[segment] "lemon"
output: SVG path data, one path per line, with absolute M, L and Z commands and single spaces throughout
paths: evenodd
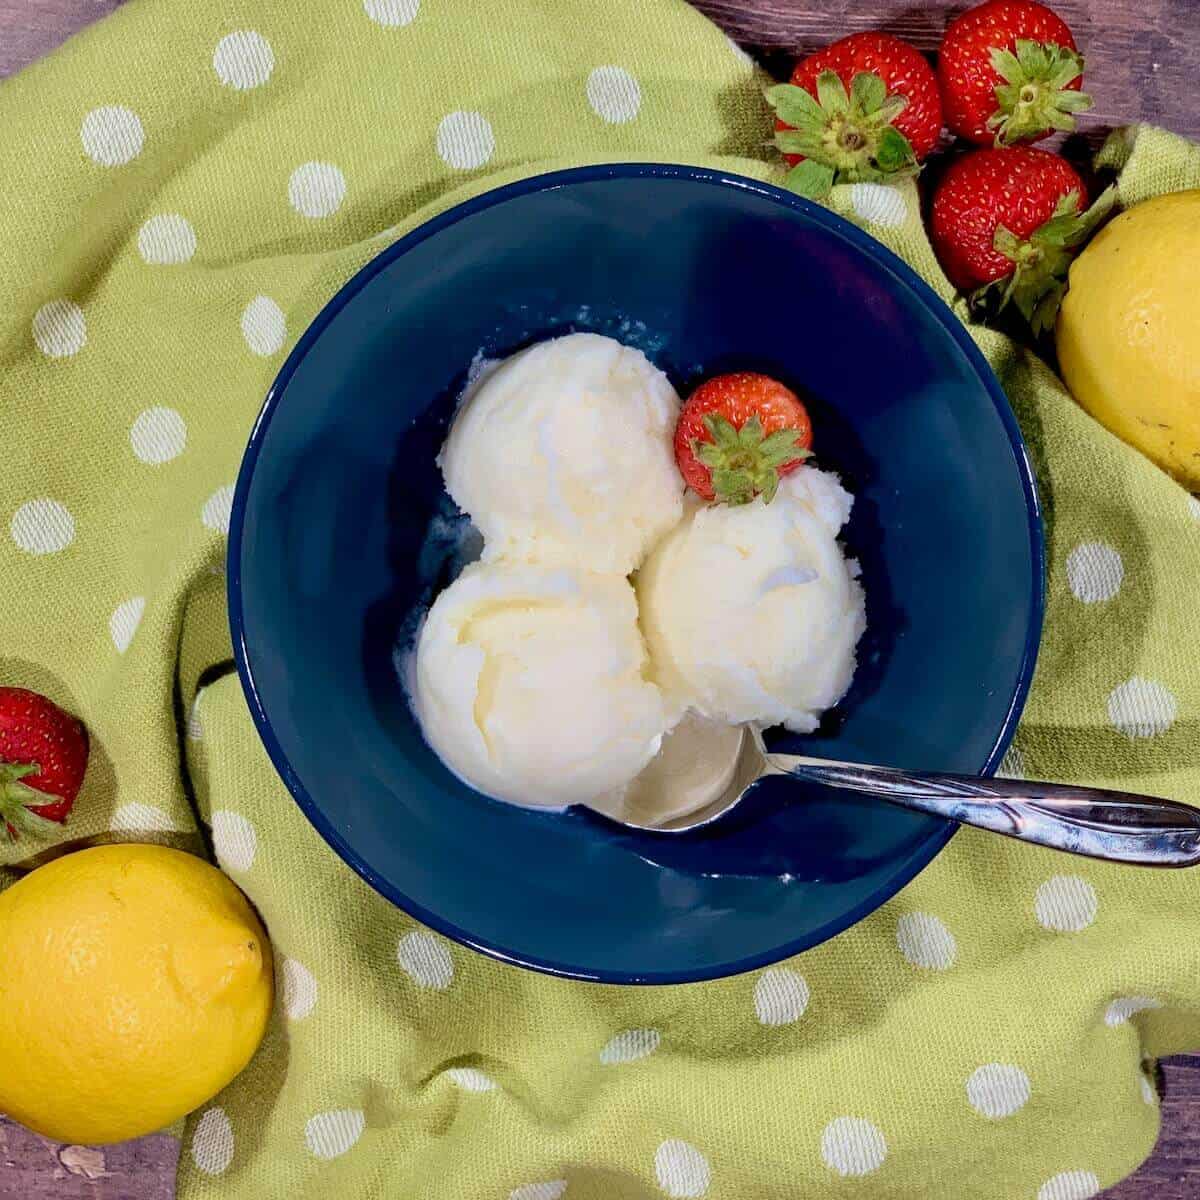
M 0 894 L 0 1110 L 35 1131 L 59 1141 L 93 1143 L 120 1141 L 157 1130 L 194 1109 L 232 1080 L 251 1058 L 264 1033 L 274 996 L 268 944 L 264 930 L 245 898 L 218 870 L 192 855 L 160 846 L 119 844 L 90 848 L 48 863 Z
M 1200 189 L 1154 197 L 1128 210 L 1103 229 L 1073 263 L 1069 277 L 1070 287 L 1058 318 L 1056 340 L 1062 374 L 1075 399 L 1096 419 L 1193 490 L 1200 490 L 1200 299 L 1197 292 L 1197 268 L 1200 264 Z

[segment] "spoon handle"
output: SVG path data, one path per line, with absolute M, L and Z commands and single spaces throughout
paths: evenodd
M 776 771 L 804 780 L 864 793 L 886 801 L 1043 846 L 1099 859 L 1144 866 L 1177 867 L 1200 865 L 1200 811 L 1167 799 L 1079 786 L 997 778 L 916 772 L 771 754 L 767 760 Z

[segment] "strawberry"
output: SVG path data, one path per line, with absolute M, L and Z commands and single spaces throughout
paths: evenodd
M 43 834 L 53 831 L 54 823 L 64 824 L 83 782 L 88 756 L 87 737 L 83 725 L 42 695 L 22 688 L 0 687 L 0 817 L 13 841 L 20 833 Z
M 941 103 L 936 77 L 925 58 L 911 45 L 883 32 L 862 32 L 844 38 L 798 62 L 789 83 L 770 88 L 766 97 L 777 113 L 776 144 L 793 168 L 787 176 L 787 186 L 813 199 L 826 195 L 833 183 L 883 180 L 917 174 L 918 166 L 938 144 L 942 125 Z
M 1034 0 L 989 0 L 955 18 L 947 27 L 939 53 L 938 74 L 947 125 L 952 132 L 976 143 L 1002 145 L 1039 140 L 1054 130 L 1074 129 L 1073 114 L 1091 107 L 1091 99 L 1080 90 L 1084 65 L 1068 26 L 1053 11 Z
M 1073 254 L 1112 206 L 1115 192 L 1110 188 L 1085 212 L 1086 189 L 1078 173 L 1063 158 L 1032 146 L 979 149 L 955 161 L 946 171 L 933 197 L 930 232 L 933 245 L 950 281 L 959 289 L 972 292 L 973 302 L 982 300 L 995 288 L 1000 286 L 999 307 L 1011 300 L 1039 333 L 1051 326 L 1066 287 L 1067 269 Z
M 745 504 L 760 494 L 767 503 L 775 496 L 780 478 L 799 467 L 811 455 L 812 427 L 805 406 L 791 390 L 765 375 L 743 372 L 714 377 L 695 390 L 683 404 L 674 437 L 675 458 L 685 482 L 705 499 L 732 504 Z

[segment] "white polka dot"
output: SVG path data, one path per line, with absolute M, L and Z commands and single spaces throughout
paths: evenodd
M 1200 521 L 1200 497 L 1190 496 L 1187 501 L 1187 505 L 1190 516 L 1196 521 Z
M 373 22 L 386 27 L 398 27 L 410 24 L 416 18 L 420 5 L 420 0 L 363 0 L 364 11 Z
M 661 1042 L 661 1035 L 657 1030 L 650 1028 L 637 1028 L 623 1031 L 609 1040 L 600 1052 L 599 1059 L 602 1065 L 615 1065 L 633 1062 L 649 1056 L 657 1050 Z
M 337 166 L 326 162 L 311 161 L 297 167 L 290 176 L 288 189 L 289 201 L 294 210 L 302 216 L 314 219 L 325 218 L 337 212 L 344 200 L 347 188 L 345 176 Z
M 32 323 L 32 332 L 35 343 L 40 351 L 48 357 L 55 358 L 69 357 L 79 352 L 86 345 L 87 335 L 86 319 L 80 306 L 69 299 L 55 299 L 41 306 L 35 314 Z
M 781 1026 L 795 1022 L 803 1015 L 809 1003 L 810 990 L 804 978 L 796 972 L 787 968 L 769 968 L 759 976 L 754 991 L 754 1005 L 759 1022 L 768 1026 Z
M 120 603 L 110 617 L 109 626 L 111 639 L 118 653 L 124 653 L 128 648 L 140 624 L 145 608 L 146 601 L 144 596 L 137 596 Z
M 1130 1018 L 1137 1013 L 1148 1010 L 1158 1009 L 1162 1007 L 1161 1002 L 1149 996 L 1136 995 L 1118 998 L 1110 1003 L 1106 1011 L 1104 1020 L 1106 1025 L 1113 1027 L 1127 1023 Z
M 250 30 L 234 31 L 222 38 L 215 47 L 212 62 L 213 69 L 223 85 L 238 90 L 246 90 L 260 86 L 268 81 L 274 68 L 275 60 L 271 45 L 260 33 Z
M 1057 1174 L 1045 1182 L 1038 1191 L 1037 1200 L 1089 1200 L 1099 1194 L 1100 1184 L 1096 1175 L 1089 1171 L 1071 1170 Z
M 1140 1090 L 1143 1101 L 1148 1105 L 1155 1106 L 1158 1099 L 1156 1091 L 1153 1085 L 1145 1074 L 1140 1074 L 1139 1077 Z
M 880 226 L 892 228 L 902 226 L 907 216 L 907 207 L 902 193 L 895 187 L 872 183 L 856 183 L 851 186 L 850 197 L 852 208 L 861 219 Z
M 523 1185 L 513 1190 L 509 1196 L 509 1200 L 559 1200 L 567 1191 L 567 1180 L 556 1180 Z
M 182 416 L 174 409 L 163 407 L 154 407 L 143 411 L 135 418 L 130 431 L 130 441 L 134 455 L 142 462 L 148 465 L 161 465 L 174 459 L 182 453 L 186 444 L 187 428 Z
M 1107 706 L 1110 722 L 1121 733 L 1131 738 L 1151 737 L 1167 731 L 1175 721 L 1177 713 L 1177 702 L 1173 693 L 1158 681 L 1135 676 L 1113 689 L 1108 698 Z
M 456 111 L 445 116 L 439 124 L 436 136 L 437 153 L 446 164 L 454 169 L 469 170 L 481 167 L 489 161 L 495 151 L 495 140 L 491 125 L 481 113 L 472 111 Z
M 192 1132 L 192 1162 L 206 1175 L 222 1175 L 233 1161 L 233 1129 L 223 1109 L 214 1107 L 203 1113 Z
M 675 1198 L 694 1198 L 706 1195 L 711 1179 L 711 1168 L 705 1156 L 691 1144 L 677 1139 L 670 1139 L 661 1143 L 655 1154 L 655 1171 L 659 1186 L 669 1196 Z
M 1007 749 L 996 772 L 997 777 L 1019 780 L 1026 779 L 1024 754 L 1014 742 Z
M 1121 554 L 1112 546 L 1098 542 L 1080 543 L 1071 551 L 1066 560 L 1066 570 L 1069 586 L 1076 598 L 1087 604 L 1110 600 L 1119 592 L 1124 576 L 1124 564 Z
M 113 167 L 128 163 L 140 153 L 144 143 L 144 130 L 138 115 L 127 108 L 119 106 L 103 106 L 90 111 L 83 120 L 80 133 L 83 150 L 97 165 Z
M 1077 876 L 1059 875 L 1050 878 L 1037 889 L 1035 900 L 1035 913 L 1038 923 L 1048 930 L 1058 932 L 1079 932 L 1091 925 L 1096 917 L 1098 902 L 1094 887 L 1084 879 Z
M 193 1161 L 200 1171 L 209 1175 L 220 1175 L 228 1169 L 233 1157 L 235 1146 L 233 1131 L 228 1117 L 222 1108 L 214 1106 L 203 1113 L 198 1120 L 192 1135 L 190 1150 Z
M 10 535 L 19 548 L 33 555 L 44 555 L 62 551 L 73 542 L 75 535 L 75 525 L 73 517 L 64 505 L 52 499 L 40 498 L 23 503 L 13 514 L 10 524 Z
M 202 523 L 209 529 L 222 534 L 228 534 L 234 490 L 233 485 L 224 485 L 216 490 L 203 505 L 201 512 Z
M 210 814 L 214 849 L 220 865 L 229 871 L 240 872 L 248 871 L 254 863 L 257 846 L 257 834 L 254 826 L 243 815 L 227 810 L 218 810 Z
M 264 295 L 258 295 L 247 304 L 241 315 L 241 331 L 250 350 L 257 355 L 265 357 L 275 354 L 282 348 L 287 334 L 286 320 L 283 312 L 275 301 Z
M 156 807 L 140 802 L 130 802 L 117 807 L 110 820 L 110 827 L 113 831 L 126 833 L 141 832 L 192 832 L 192 827 L 181 820 L 177 820 L 169 813 Z
M 965 1085 L 969 1103 L 980 1115 L 990 1119 L 998 1119 L 1014 1115 L 1028 1102 L 1031 1092 L 1031 1085 L 1028 1075 L 1016 1065 L 992 1063 L 977 1068 L 968 1078 Z
M 167 213 L 151 217 L 140 228 L 137 241 L 139 255 L 149 265 L 176 265 L 189 261 L 195 253 L 197 241 L 194 229 L 188 220 L 179 213 Z
M 918 967 L 943 971 L 953 965 L 956 957 L 956 939 L 940 919 L 927 913 L 916 912 L 902 915 L 897 924 L 897 941 L 900 951 L 909 963 Z
M 726 41 L 730 51 L 740 66 L 747 70 L 753 70 L 756 65 L 755 60 L 746 50 L 730 37 L 726 36 Z
M 361 1110 L 337 1110 L 315 1114 L 307 1121 L 305 1127 L 305 1139 L 308 1149 L 315 1157 L 327 1160 L 335 1158 L 345 1153 L 354 1146 L 361 1136 L 365 1127 L 365 1113 Z
M 317 1000 L 318 986 L 315 978 L 306 966 L 293 958 L 284 958 L 282 965 L 282 996 L 284 1011 L 291 1020 L 302 1020 L 310 1014 Z
M 421 987 L 443 990 L 450 986 L 454 975 L 454 964 L 449 950 L 444 942 L 431 933 L 420 931 L 414 931 L 400 937 L 397 948 L 397 958 L 402 969 Z
M 482 1093 L 497 1089 L 497 1083 L 489 1076 L 483 1072 L 474 1068 L 448 1068 L 445 1073 L 452 1083 L 458 1088 L 465 1091 L 476 1093 Z
M 200 741 L 203 737 L 203 723 L 200 710 L 202 693 L 198 693 L 194 699 L 188 714 L 186 724 L 186 735 L 189 740 Z
M 628 71 L 616 66 L 601 66 L 590 72 L 586 85 L 586 94 L 590 106 L 601 119 L 610 124 L 622 124 L 630 122 L 637 117 L 641 103 L 641 94 L 638 82 Z
M 881 1130 L 870 1121 L 855 1117 L 839 1117 L 830 1122 L 822 1132 L 820 1151 L 825 1164 L 843 1176 L 862 1176 L 877 1170 L 885 1161 L 887 1154 L 887 1142 Z

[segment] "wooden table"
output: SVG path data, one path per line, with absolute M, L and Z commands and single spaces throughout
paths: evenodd
M 1080 122 L 1084 136 L 1067 150 L 1079 153 L 1099 143 L 1108 127 L 1141 117 L 1200 140 L 1200 101 L 1194 83 L 1200 76 L 1200 0 L 1052 0 L 1088 54 L 1088 87 L 1097 106 Z M 55 1145 L 0 1118 L 0 1200 L 171 1200 L 178 1144 L 162 1134 L 101 1151 Z M 855 30 L 882 27 L 929 51 L 935 50 L 948 12 L 965 7 L 956 0 L 871 0 L 696 0 L 697 6 L 782 75 L 791 58 Z M 1162 1135 L 1152 1158 L 1131 1178 L 1105 1194 L 1105 1200 L 1196 1200 L 1200 1195 L 1200 1055 L 1168 1059 L 1163 1065 Z M 73 32 L 115 8 L 121 0 L 0 0 L 0 77 L 51 50 Z

